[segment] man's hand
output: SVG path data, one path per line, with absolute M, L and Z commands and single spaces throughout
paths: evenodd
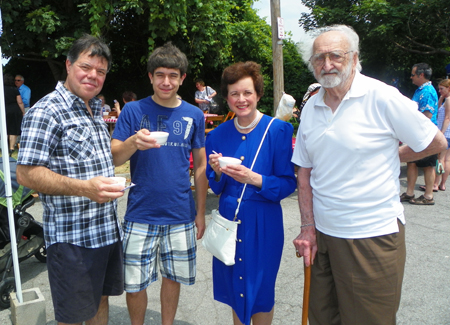
M 103 176 L 99 176 L 93 178 L 86 181 L 86 186 L 82 195 L 98 203 L 104 203 L 109 202 L 120 197 L 124 195 L 123 186 L 116 183 L 111 179 Z
M 316 235 L 314 226 L 309 226 L 302 228 L 301 233 L 294 239 L 293 243 L 298 253 L 298 257 L 304 256 L 304 263 L 306 267 L 312 265 L 317 251 Z
M 203 236 L 206 228 L 205 221 L 205 216 L 200 216 L 198 213 L 195 219 L 195 224 L 197 228 L 197 240 L 201 239 Z
M 156 148 L 160 148 L 161 147 L 158 143 L 157 145 L 157 140 L 151 137 L 151 132 L 146 129 L 142 129 L 137 132 L 135 136 L 134 143 L 136 147 L 137 150 L 144 150 Z

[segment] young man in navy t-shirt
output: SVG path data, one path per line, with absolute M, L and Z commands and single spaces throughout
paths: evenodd
M 188 62 L 185 54 L 169 42 L 156 50 L 150 55 L 147 65 L 148 74 L 154 91 L 153 95 L 141 100 L 127 103 L 124 107 L 117 122 L 112 141 L 112 152 L 115 166 L 119 166 L 130 160 L 131 177 L 136 186 L 130 189 L 124 225 L 125 234 L 124 245 L 125 285 L 127 304 L 132 324 L 144 324 L 147 305 L 146 287 L 158 279 L 158 268 L 162 276 L 161 299 L 162 324 L 173 324 L 177 308 L 181 283 L 189 285 L 194 284 L 196 271 L 196 239 L 202 238 L 205 228 L 205 206 L 207 189 L 206 168 L 206 157 L 204 145 L 204 115 L 198 108 L 177 98 L 177 91 L 185 78 Z M 194 166 L 194 177 L 197 208 L 192 194 L 189 171 L 189 159 L 192 151 Z M 160 146 L 152 136 L 153 131 L 169 132 L 167 143 Z M 195 237 L 195 225 L 198 230 Z

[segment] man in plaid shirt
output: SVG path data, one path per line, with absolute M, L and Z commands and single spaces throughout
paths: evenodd
M 44 206 L 44 231 L 47 250 L 48 272 L 56 320 L 61 324 L 80 324 L 84 321 L 88 324 L 108 324 L 108 296 L 123 294 L 123 274 L 122 231 L 117 218 L 117 204 L 115 200 L 123 195 L 123 186 L 115 184 L 110 178 L 114 173 L 108 129 L 102 118 L 101 101 L 95 97 L 101 90 L 111 63 L 111 55 L 107 46 L 100 39 L 86 35 L 74 42 L 69 52 L 66 63 L 67 75 L 65 82 L 59 81 L 55 90 L 36 103 L 25 116 L 22 125 L 22 139 L 18 158 L 17 177 L 19 183 L 39 192 Z

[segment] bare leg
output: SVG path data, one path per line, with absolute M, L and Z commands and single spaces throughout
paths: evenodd
M 164 277 L 162 277 L 162 283 L 160 295 L 161 303 L 161 307 L 162 325 L 172 325 L 176 314 L 178 304 L 180 292 L 180 283 L 171 280 Z
M 18 136 L 16 135 L 9 135 L 9 148 L 10 150 L 14 150 L 15 142 L 16 144 L 17 138 Z
M 126 300 L 131 322 L 132 325 L 140 325 L 144 324 L 145 316 L 146 311 L 148 302 L 146 289 L 137 292 L 131 293 L 126 292 Z
M 87 325 L 107 325 L 108 323 L 109 305 L 108 300 L 109 296 L 102 296 L 101 299 L 97 313 L 94 317 L 89 320 L 88 320 L 84 323 Z M 58 321 L 58 325 L 68 325 L 70 324 L 59 322 Z M 69 325 L 80 325 L 83 323 L 72 323 Z
M 407 163 L 407 189 L 406 194 L 410 196 L 414 195 L 414 190 L 418 175 L 418 168 L 416 164 L 414 163 Z
M 426 191 L 425 192 L 424 197 L 428 199 L 432 199 L 433 197 L 433 186 L 435 179 L 435 168 L 433 167 L 425 167 L 423 168 L 424 172 L 424 175 Z
M 445 185 L 450 172 L 450 150 L 446 150 L 445 154 L 445 158 L 443 160 L 443 164 L 445 172 L 442 174 L 441 181 L 439 185 L 439 189 L 444 190 L 446 189 L 446 185 Z M 441 155 L 442 157 L 442 152 Z
M 237 315 L 233 309 L 232 308 L 233 320 L 233 324 L 236 325 L 243 325 L 243 323 L 241 323 Z
M 100 303 L 99 308 L 96 315 L 91 319 L 85 322 L 86 324 L 87 325 L 106 325 L 108 324 L 109 306 L 108 300 L 108 296 L 102 296 L 101 299 Z
M 271 308 L 273 309 L 269 312 L 268 313 L 264 312 L 257 313 L 252 316 L 252 324 L 255 325 L 268 325 L 272 324 L 273 317 L 274 313 L 274 308 Z
M 433 190 L 438 190 L 440 187 L 440 185 L 442 177 L 441 175 L 435 174 L 435 181 L 433 186 Z M 445 161 L 446 151 L 448 150 L 445 150 L 441 152 L 438 157 L 439 163 L 441 163 L 443 167 L 444 165 L 444 171 L 445 169 Z

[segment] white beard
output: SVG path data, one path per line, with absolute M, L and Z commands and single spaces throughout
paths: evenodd
M 352 71 L 352 66 L 349 61 L 347 65 L 340 73 L 337 69 L 333 69 L 328 72 L 331 73 L 337 73 L 333 75 L 324 74 L 326 73 L 326 72 L 322 70 L 319 76 L 315 75 L 316 78 L 319 83 L 325 88 L 334 88 L 346 82 L 348 79 Z

